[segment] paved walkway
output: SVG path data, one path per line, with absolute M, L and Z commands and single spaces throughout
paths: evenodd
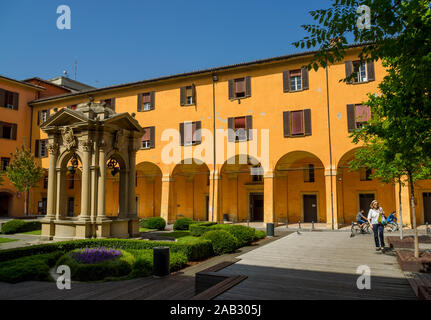
M 392 252 L 383 253 L 375 252 L 372 235 L 360 235 L 350 238 L 350 234 L 342 232 L 304 232 L 300 234 L 295 233 L 252 251 L 237 257 L 242 260 L 222 270 L 218 273 L 228 275 L 245 275 L 249 278 L 216 298 L 222 300 L 249 299 L 253 300 L 260 299 L 276 300 L 291 299 L 410 299 L 416 298 L 408 282 L 400 269 Z M 358 290 L 356 284 L 359 275 L 355 272 L 360 265 L 368 265 L 371 270 L 371 290 Z

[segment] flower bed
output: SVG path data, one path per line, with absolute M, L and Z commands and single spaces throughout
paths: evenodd
M 92 264 L 101 262 L 109 260 L 114 260 L 120 257 L 122 254 L 121 250 L 117 250 L 113 248 L 108 249 L 104 247 L 95 248 L 91 248 L 85 247 L 87 248 L 75 250 L 72 254 L 72 256 L 77 262 L 85 264 Z
M 401 250 L 397 252 L 397 260 L 400 266 L 403 271 L 416 272 L 420 272 L 431 273 L 431 253 L 427 252 L 420 252 L 419 258 L 414 258 L 414 251 Z

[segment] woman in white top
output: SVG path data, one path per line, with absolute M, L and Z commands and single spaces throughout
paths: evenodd
M 379 204 L 377 200 L 373 200 L 371 203 L 370 208 L 367 219 L 374 233 L 375 244 L 376 246 L 376 251 L 382 250 L 383 251 L 385 246 L 384 239 L 384 227 L 382 223 L 381 222 L 383 218 L 384 220 L 384 213 L 383 209 L 379 206 Z

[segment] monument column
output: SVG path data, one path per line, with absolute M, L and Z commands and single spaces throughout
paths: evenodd
M 47 199 L 47 206 L 46 219 L 55 219 L 55 210 L 56 188 L 56 181 L 57 183 L 56 171 L 55 171 L 58 154 L 58 145 L 54 143 L 50 143 L 48 146 L 49 158 L 48 182 Z
M 133 218 L 137 217 L 136 196 L 136 155 L 137 149 L 133 146 L 133 142 L 132 145 L 129 151 L 129 165 L 128 188 L 128 212 L 129 217 Z
M 106 192 L 106 155 L 105 151 L 106 143 L 101 141 L 99 144 L 99 172 L 98 181 L 97 212 L 97 220 L 102 220 L 106 219 Z
M 89 160 L 90 162 L 90 157 L 91 141 L 82 141 L 81 145 L 82 155 L 82 174 L 81 207 L 81 213 L 79 219 L 82 220 L 90 220 L 90 213 L 89 209 L 90 209 L 89 203 L 90 195 L 90 165 Z

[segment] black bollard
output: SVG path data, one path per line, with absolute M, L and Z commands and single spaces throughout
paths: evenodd
M 267 223 L 267 236 L 272 237 L 274 236 L 274 223 Z
M 297 228 L 301 229 L 301 221 L 298 221 L 298 225 L 299 227 Z
M 314 230 L 314 221 L 312 221 L 312 226 L 311 230 Z
M 170 266 L 170 254 L 169 247 L 154 247 L 153 250 L 153 275 L 156 277 L 164 277 L 169 275 L 170 271 L 169 264 Z

